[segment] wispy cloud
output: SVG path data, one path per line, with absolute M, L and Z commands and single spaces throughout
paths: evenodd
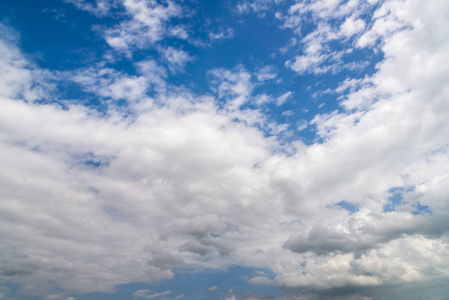
M 86 11 L 97 16 L 98 17 L 103 17 L 110 13 L 110 10 L 118 5 L 118 1 L 114 0 L 97 0 L 93 1 L 79 0 L 62 0 L 65 2 L 73 4 L 76 8 Z
M 258 81 L 264 81 L 274 79 L 278 76 L 278 73 L 275 67 L 271 65 L 267 65 L 263 67 L 257 72 L 256 77 Z
M 225 39 L 225 40 L 233 38 L 234 32 L 232 28 L 229 28 L 225 30 L 220 30 L 216 32 L 209 32 L 209 34 L 208 35 L 211 41 L 220 40 Z
M 160 48 L 159 50 L 164 58 L 168 64 L 170 71 L 174 72 L 174 73 L 183 71 L 187 63 L 195 59 L 186 52 L 185 51 L 176 49 L 172 47 L 168 47 L 166 48 Z
M 133 293 L 133 298 L 137 300 L 138 299 L 153 299 L 162 297 L 172 293 L 172 291 L 167 291 L 159 293 L 154 293 L 149 290 L 139 290 Z
M 180 5 L 171 1 L 160 3 L 156 1 L 132 0 L 124 0 L 123 6 L 129 18 L 111 29 L 105 30 L 105 38 L 107 43 L 113 48 L 126 53 L 130 55 L 134 48 L 143 49 L 150 47 L 168 35 L 177 36 L 181 38 L 186 38 L 187 34 L 185 30 L 181 27 L 168 28 L 167 23 L 171 18 L 182 17 L 183 13 Z
M 293 92 L 289 91 L 288 91 L 277 98 L 276 103 L 277 106 L 280 106 L 286 102 L 287 102 L 287 101 L 293 94 Z

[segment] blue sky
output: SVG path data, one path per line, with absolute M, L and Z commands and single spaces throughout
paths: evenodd
M 94 299 L 398 299 L 446 299 L 449 268 L 449 202 L 449 125 L 448 83 L 449 79 L 449 5 L 443 0 L 427 3 L 417 0 L 247 0 L 225 1 L 92 0 L 1 0 L 0 9 L 0 299 L 38 299 L 57 300 Z

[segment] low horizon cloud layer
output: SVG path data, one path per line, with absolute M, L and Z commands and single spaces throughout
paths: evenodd
M 39 60 L 22 49 L 21 33 L 4 19 L 0 27 L 0 274 L 0 299 L 82 299 L 88 293 L 113 293 L 118 285 L 170 279 L 183 270 L 195 273 L 214 270 L 221 271 L 236 266 L 268 270 L 270 274 L 256 273 L 246 281 L 254 285 L 278 287 L 286 293 L 280 299 L 415 299 L 409 290 L 433 299 L 445 299 L 449 274 L 449 130 L 449 6 L 447 1 L 392 0 L 306 1 L 240 1 L 237 8 L 227 8 L 236 19 L 248 17 L 270 21 L 273 28 L 290 35 L 271 57 L 281 63 L 266 61 L 253 68 L 243 63 L 217 64 L 199 75 L 191 75 L 188 68 L 204 60 L 193 48 L 206 49 L 241 38 L 240 27 L 215 27 L 210 20 L 200 30 L 190 23 L 200 14 L 185 2 L 130 0 L 65 0 L 61 4 L 100 22 L 115 15 L 114 24 L 91 26 L 103 50 L 101 58 L 64 69 L 39 66 Z M 301 109 L 301 103 L 286 107 L 301 97 L 282 76 L 289 71 L 294 78 L 323 76 L 339 78 L 335 88 L 315 91 L 317 107 L 321 97 L 333 97 L 305 119 L 283 122 Z M 128 299 L 182 299 L 181 291 L 138 289 Z M 222 299 L 269 299 L 266 294 L 223 292 Z M 201 89 L 175 80 L 200 75 L 207 79 L 207 88 Z M 379 61 L 368 71 L 369 60 L 380 56 Z M 304 130 L 314 133 L 310 140 L 300 136 Z M 222 291 L 218 286 L 210 286 L 208 293 Z M 273 90 L 263 89 L 264 85 L 283 86 Z M 132 72 L 118 66 L 124 60 Z M 346 71 L 356 75 L 338 77 Z M 64 93 L 76 87 L 74 95 Z

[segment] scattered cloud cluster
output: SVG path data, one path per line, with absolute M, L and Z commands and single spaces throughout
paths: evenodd
M 98 17 L 103 17 L 107 15 L 111 10 L 112 9 L 118 5 L 118 1 L 114 0 L 100 0 L 90 1 L 90 2 L 86 0 L 62 0 L 65 2 L 73 4 L 77 9 L 83 10 L 87 12 L 95 15 Z
M 175 33 L 180 37 L 185 37 L 186 32 L 180 28 L 168 28 L 167 23 L 171 18 L 182 17 L 183 14 L 181 6 L 171 1 L 164 3 L 160 3 L 154 0 L 150 1 L 142 0 L 125 0 L 122 4 L 130 19 L 123 21 L 111 29 L 106 30 L 105 35 L 106 42 L 112 47 L 120 51 L 128 52 L 135 48 L 141 49 L 150 47 L 168 35 Z
M 305 1 L 293 4 L 286 13 L 277 12 L 276 17 L 283 22 L 283 27 L 291 29 L 301 37 L 303 33 L 303 26 L 309 26 L 308 22 L 312 22 L 316 28 L 300 39 L 302 54 L 287 61 L 285 65 L 299 74 L 311 73 L 316 74 L 331 72 L 337 72 L 343 69 L 359 70 L 365 68 L 368 62 L 353 60 L 348 63 L 347 57 L 366 47 L 376 47 L 376 42 L 386 38 L 394 33 L 410 26 L 408 20 L 400 13 L 405 10 L 406 2 L 401 0 L 378 3 L 378 1 L 350 0 L 352 1 Z
M 261 16 L 265 16 L 265 14 L 269 9 L 278 4 L 282 2 L 284 0 L 244 0 L 239 3 L 238 2 L 237 9 L 240 14 L 250 13 L 253 12 L 258 14 Z
M 229 28 L 225 30 L 220 30 L 216 32 L 215 32 L 210 31 L 208 35 L 211 41 L 225 39 L 223 40 L 231 39 L 233 38 L 234 32 L 232 28 Z

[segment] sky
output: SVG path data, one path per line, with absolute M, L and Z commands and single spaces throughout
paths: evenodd
M 256 299 L 305 300 L 449 299 L 449 6 L 447 0 L 215 0 L 0 0 L 0 300 L 195 299 L 245 300 Z

